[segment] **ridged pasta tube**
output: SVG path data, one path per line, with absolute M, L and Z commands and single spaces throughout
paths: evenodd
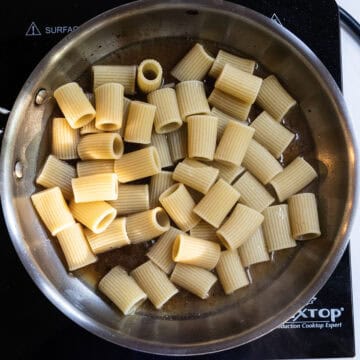
M 60 159 L 65 160 L 78 159 L 77 147 L 79 140 L 79 129 L 73 129 L 65 118 L 53 118 L 52 123 L 52 143 L 51 151 L 53 155 Z
M 170 221 L 167 214 L 161 207 L 156 207 L 156 208 L 138 213 L 134 214 L 128 216 L 126 222 L 126 228 L 128 236 L 132 244 L 137 244 L 157 237 L 169 230 L 170 226 Z
M 163 79 L 163 70 L 161 64 L 157 61 L 153 59 L 145 59 L 139 64 L 137 74 L 137 83 L 140 90 L 144 93 L 148 93 L 159 89 L 162 83 Z
M 200 221 L 195 227 L 190 230 L 190 236 L 206 240 L 215 242 L 219 242 L 219 239 L 216 234 L 216 228 L 204 221 Z
M 95 118 L 96 112 L 94 108 L 79 85 L 75 82 L 71 82 L 63 85 L 57 88 L 54 92 L 54 96 L 59 106 L 70 126 L 74 129 L 79 128 L 87 124 Z
M 167 134 L 167 139 L 169 147 L 171 158 L 174 163 L 185 158 L 187 155 L 187 126 L 183 126 L 177 130 Z
M 161 168 L 166 168 L 174 165 L 171 156 L 169 146 L 165 134 L 161 134 L 153 133 L 151 137 L 151 143 L 157 150 L 159 155 L 161 166 Z
M 78 176 L 80 177 L 93 175 L 106 173 L 110 173 L 114 172 L 114 160 L 86 160 L 84 161 L 78 161 L 76 165 L 77 173 Z
M 160 204 L 159 200 L 159 196 L 167 189 L 174 184 L 174 180 L 172 179 L 173 173 L 168 171 L 161 171 L 161 172 L 151 177 L 149 189 L 150 203 L 151 208 L 158 206 Z
M 233 164 L 222 163 L 217 161 L 214 161 L 207 164 L 219 170 L 219 178 L 221 178 L 225 181 L 230 184 L 240 175 L 245 171 L 245 168 L 241 166 L 231 165 Z

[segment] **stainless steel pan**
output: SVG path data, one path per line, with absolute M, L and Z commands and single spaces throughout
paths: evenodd
M 196 354 L 213 352 L 241 345 L 265 334 L 289 318 L 319 290 L 333 271 L 346 248 L 352 216 L 355 207 L 356 153 L 347 112 L 340 92 L 331 76 L 316 56 L 299 40 L 285 29 L 261 15 L 240 6 L 221 1 L 165 1 L 157 0 L 136 2 L 107 12 L 88 22 L 63 40 L 40 62 L 23 87 L 12 110 L 3 140 L 1 155 L 1 201 L 11 238 L 21 260 L 34 281 L 48 298 L 66 315 L 80 325 L 97 335 L 117 344 L 139 350 L 161 354 Z M 123 317 L 82 280 L 67 273 L 63 264 L 61 254 L 35 214 L 29 198 L 36 189 L 34 179 L 49 149 L 48 121 L 55 107 L 51 94 L 56 87 L 66 82 L 79 79 L 85 87 L 90 65 L 96 62 L 116 62 L 126 59 L 129 53 L 136 62 L 159 50 L 166 67 L 181 56 L 192 41 L 197 39 L 206 42 L 211 48 L 222 47 L 257 59 L 262 65 L 281 79 L 299 103 L 297 113 L 304 121 L 304 126 L 310 133 L 311 146 L 303 151 L 321 174 L 314 190 L 319 191 L 319 203 L 323 236 L 319 239 L 301 244 L 294 250 L 276 254 L 275 263 L 260 265 L 254 273 L 255 281 L 253 285 L 231 297 L 215 296 L 207 302 L 198 301 L 192 297 L 179 297 L 167 311 L 156 312 L 147 306 L 135 316 Z

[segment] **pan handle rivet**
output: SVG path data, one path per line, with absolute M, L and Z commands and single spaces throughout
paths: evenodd
M 21 179 L 23 176 L 23 166 L 21 162 L 19 161 L 15 163 L 15 164 L 14 170 L 15 176 L 17 179 Z
M 35 98 L 35 102 L 37 105 L 41 105 L 45 103 L 48 99 L 48 94 L 47 90 L 43 89 L 40 89 L 37 93 Z

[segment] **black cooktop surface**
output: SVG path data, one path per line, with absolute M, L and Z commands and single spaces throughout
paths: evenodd
M 75 324 L 54 307 L 36 287 L 24 269 L 13 248 L 7 232 L 3 217 L 0 217 L 0 229 L 3 235 L 1 243 L 0 258 L 3 274 L 0 280 L 0 293 L 3 312 L 1 324 L 6 337 L 2 339 L 2 352 L 12 359 L 38 359 L 42 358 L 61 359 L 114 359 L 154 359 L 158 356 L 140 353 L 116 346 L 96 337 Z M 205 359 L 263 359 L 274 358 L 279 359 L 337 357 L 354 357 L 354 342 L 349 254 L 347 250 L 335 272 L 322 290 L 299 312 L 282 326 L 271 333 L 251 343 L 238 348 L 217 354 L 199 357 Z M 0 71 L 0 107 L 10 109 L 20 89 L 28 75 L 42 57 L 64 36 L 85 21 L 101 12 L 126 2 L 126 1 L 105 0 L 94 2 L 84 1 L 72 1 L 52 2 L 42 1 L 19 3 L 6 2 L 2 4 L 0 31 L 1 62 Z M 236 2 L 258 11 L 280 23 L 298 36 L 316 53 L 330 71 L 337 82 L 341 85 L 339 25 L 338 13 L 335 1 L 325 0 L 310 1 L 306 0 L 238 0 Z

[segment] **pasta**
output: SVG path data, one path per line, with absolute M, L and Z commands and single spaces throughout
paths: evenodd
M 124 149 L 123 141 L 118 133 L 99 133 L 97 134 L 92 134 L 81 137 L 77 149 L 81 160 L 109 159 L 118 159 L 122 156 Z
M 215 83 L 215 88 L 220 90 L 246 103 L 253 104 L 256 99 L 258 94 L 263 80 L 259 77 L 239 69 L 227 63 L 226 63 L 223 68 Z
M 85 161 L 78 161 L 76 165 L 77 175 L 80 177 L 106 173 L 110 173 L 114 172 L 114 160 L 87 160 Z
M 280 122 L 281 120 L 286 114 L 296 103 L 296 102 L 282 86 L 274 75 L 271 75 L 266 78 L 263 81 L 256 101 L 258 105 L 274 118 L 276 121 Z
M 235 250 L 227 250 L 222 252 L 218 263 L 216 267 L 216 271 L 219 277 L 220 282 L 224 290 L 225 294 L 229 295 L 235 291 L 245 286 L 249 285 L 249 281 L 246 274 L 237 251 Z
M 217 281 L 217 277 L 211 272 L 199 267 L 185 264 L 177 263 L 171 276 L 170 279 L 173 283 L 183 288 L 204 300 L 209 297 L 209 292 L 212 287 Z
M 211 93 L 208 99 L 209 104 L 214 107 L 227 114 L 240 120 L 245 121 L 247 120 L 252 105 L 241 101 L 236 98 L 221 91 L 215 88 Z
M 128 216 L 126 222 L 126 226 L 127 234 L 132 244 L 135 244 L 150 240 L 160 235 L 169 230 L 170 226 L 170 222 L 168 216 L 164 210 L 160 207 L 156 207 L 156 208 L 142 212 L 133 214 Z
M 172 259 L 172 251 L 173 243 L 177 235 L 184 233 L 182 231 L 176 228 L 170 226 L 169 230 L 162 235 L 160 237 L 154 245 L 150 249 L 146 254 L 149 259 L 154 263 L 163 271 L 168 274 L 174 269 L 175 263 Z
M 104 201 L 89 202 L 83 203 L 77 203 L 72 200 L 69 205 L 72 214 L 76 220 L 88 228 L 95 233 L 100 233 L 104 231 L 112 222 L 116 216 L 116 210 Z
M 209 114 L 210 110 L 208 102 L 206 98 L 204 83 L 196 80 L 187 81 L 181 82 L 176 85 L 176 93 L 180 114 L 183 121 L 186 121 L 187 117 L 193 115 Z
M 94 233 L 88 229 L 84 229 L 84 233 L 92 251 L 96 254 L 102 253 L 125 246 L 130 244 L 130 241 L 127 235 L 126 226 L 126 217 L 117 218 L 108 226 L 106 230 L 99 234 Z
M 156 106 L 144 102 L 136 101 L 131 101 L 128 114 L 124 138 L 126 142 L 145 144 L 150 144 L 151 140 L 151 135 L 155 116 Z
M 190 230 L 190 236 L 193 237 L 202 239 L 215 242 L 219 242 L 219 239 L 216 234 L 216 228 L 204 221 L 200 221 L 197 225 Z
M 202 164 L 194 160 L 189 160 L 188 160 L 178 164 L 175 169 L 173 175 L 174 180 L 192 188 L 204 194 L 206 194 L 218 178 L 219 170 L 209 166 Z M 195 165 L 200 164 L 200 166 Z
M 201 44 L 197 43 L 192 48 L 171 71 L 171 75 L 180 81 L 193 80 L 202 80 L 210 68 L 214 61 L 214 60 L 205 50 Z
M 199 218 L 193 211 L 195 204 L 193 199 L 188 191 L 183 184 L 176 183 L 169 188 L 165 191 L 159 196 L 159 200 L 161 204 L 164 208 L 170 217 L 175 223 L 182 231 L 188 231 L 196 225 L 200 220 Z
M 171 158 L 170 151 L 169 147 L 167 142 L 166 135 L 153 133 L 151 137 L 151 144 L 157 149 L 159 156 L 160 160 L 161 168 L 166 168 L 172 166 L 173 166 L 173 162 Z
M 36 184 L 40 185 L 46 188 L 59 187 L 65 199 L 70 200 L 73 195 L 71 183 L 71 179 L 76 176 L 76 172 L 74 167 L 70 165 L 65 162 L 58 159 L 54 155 L 49 155 L 36 180 Z
M 122 158 L 115 161 L 114 166 L 114 172 L 117 174 L 119 182 L 124 183 L 140 179 L 157 174 L 161 171 L 161 167 L 159 155 L 155 147 L 150 145 L 149 147 L 139 150 L 128 153 L 122 156 Z
M 90 102 L 79 85 L 75 82 L 71 82 L 63 85 L 56 89 L 53 94 L 57 102 L 57 103 L 69 124 L 73 129 L 79 128 L 87 124 L 94 119 L 96 114 L 95 110 Z
M 167 134 L 167 139 L 171 157 L 172 161 L 175 163 L 183 159 L 187 156 L 187 130 L 186 126 L 183 126 L 177 130 Z
M 136 309 L 147 299 L 147 296 L 132 277 L 127 274 L 126 271 L 119 266 L 114 266 L 101 280 L 98 286 L 99 290 L 107 296 L 125 315 L 129 315 L 135 313 Z
M 122 126 L 119 131 L 120 134 L 123 139 L 126 127 L 128 115 L 130 107 L 130 105 L 132 101 L 129 99 L 125 97 L 123 97 L 123 119 Z
M 242 244 L 238 249 L 241 260 L 244 267 L 249 267 L 249 266 L 257 263 L 269 261 L 270 259 L 268 251 L 266 245 L 261 225 L 259 226 L 255 232 L 251 235 L 249 239 Z
M 197 238 L 192 237 L 184 234 L 178 234 L 173 243 L 172 254 L 172 258 L 175 262 L 179 262 L 204 268 L 208 270 L 212 270 L 216 265 L 219 260 L 220 254 L 220 245 L 217 243 Z
M 97 261 L 97 257 L 93 254 L 85 237 L 81 225 L 77 223 L 72 225 L 57 233 L 57 238 L 66 260 L 68 267 L 69 271 L 74 271 L 84 267 L 93 263 Z
M 118 187 L 118 194 L 117 199 L 107 202 L 116 209 L 118 215 L 126 215 L 130 214 L 144 211 L 150 209 L 149 196 L 149 185 L 130 185 L 120 184 Z
M 279 162 L 271 155 L 269 151 L 253 139 L 252 138 L 243 159 L 242 165 L 252 174 L 264 185 L 268 184 L 274 177 L 283 171 L 283 169 Z
M 94 90 L 98 87 L 106 83 L 112 82 L 113 83 L 119 83 L 124 86 L 124 93 L 130 95 L 135 94 L 136 67 L 135 65 L 134 65 L 96 65 L 92 66 L 93 80 L 93 86 Z
M 230 164 L 223 163 L 216 161 L 214 161 L 207 164 L 219 170 L 219 178 L 221 178 L 225 181 L 230 184 L 239 176 L 246 170 L 242 166 L 238 166 Z
M 50 233 L 54 236 L 68 227 L 74 225 L 75 221 L 73 215 L 69 210 L 61 191 L 59 187 L 52 187 L 54 188 L 47 189 L 31 195 L 31 199 L 34 206 L 41 219 Z
M 295 134 L 288 130 L 283 126 L 274 120 L 270 115 L 264 111 L 249 125 L 256 130 L 254 134 L 254 139 L 266 148 L 275 158 L 279 158 L 295 137 Z
M 264 209 L 272 204 L 275 200 L 262 184 L 249 172 L 245 172 L 232 186 L 241 194 L 240 200 L 239 201 L 243 204 L 261 213 Z
M 276 193 L 280 202 L 284 201 L 302 189 L 310 183 L 317 177 L 317 173 L 309 163 L 301 157 L 298 157 L 290 163 L 284 170 L 284 171 L 273 178 L 270 182 Z
M 194 158 L 202 160 L 213 160 L 216 146 L 217 126 L 218 119 L 215 117 L 207 115 L 195 115 L 187 117 L 188 133 L 188 155 L 190 158 Z
M 152 302 L 156 309 L 161 309 L 163 305 L 179 292 L 178 290 L 168 278 L 165 273 L 149 260 L 132 271 L 131 275 L 140 286 L 144 290 L 148 297 L 151 302 Z
M 153 105 L 156 106 L 156 110 L 154 123 L 155 131 L 159 134 L 169 133 L 174 131 L 181 127 L 182 122 L 177 101 L 176 94 L 175 90 L 171 88 L 162 88 L 148 94 L 147 99 L 148 102 Z
M 321 234 L 319 223 L 319 218 L 317 209 L 316 196 L 312 193 L 301 193 L 303 194 L 292 195 L 288 200 L 288 206 L 291 229 L 292 233 L 292 237 L 297 240 L 306 240 L 316 238 L 320 236 Z
M 288 248 L 295 247 L 297 242 L 292 238 L 289 219 L 288 208 L 288 204 L 282 204 L 280 205 L 271 206 L 264 210 L 263 215 L 264 215 L 263 230 L 266 243 L 269 252 L 276 251 Z
M 226 127 L 218 145 L 214 156 L 215 160 L 236 166 L 240 166 L 254 134 L 255 130 L 238 122 L 233 121 L 229 121 Z
M 72 179 L 72 186 L 74 197 L 74 202 L 79 203 L 107 200 L 113 200 L 117 199 L 118 195 L 118 184 L 117 175 L 113 173 L 106 173 L 102 174 L 99 174 L 75 178 Z
M 232 250 L 236 249 L 246 242 L 261 224 L 264 220 L 264 216 L 260 213 L 246 206 L 238 203 L 228 219 L 224 223 L 217 231 L 216 233 L 226 248 Z
M 51 150 L 53 155 L 54 155 L 59 159 L 65 160 L 78 159 L 77 147 L 79 140 L 79 130 L 71 128 L 69 124 L 65 118 L 53 118 L 52 123 L 52 145 Z
M 92 121 L 85 125 L 80 128 L 80 135 L 83 135 L 96 133 L 100 133 L 103 131 L 98 129 L 97 129 L 95 125 L 95 120 L 92 120 Z
M 256 63 L 254 60 L 247 59 L 228 53 L 223 50 L 219 50 L 214 62 L 209 72 L 209 75 L 215 78 L 219 76 L 222 71 L 225 64 L 229 64 L 234 67 L 241 70 L 252 74 L 254 70 Z
M 218 228 L 232 208 L 239 199 L 240 195 L 234 188 L 223 180 L 219 179 L 210 189 L 207 193 L 193 209 L 194 213 L 214 227 Z
M 137 77 L 137 83 L 140 90 L 144 93 L 148 93 L 157 90 L 161 86 L 163 79 L 163 72 L 161 64 L 157 61 L 153 59 L 144 59 L 140 64 L 138 68 Z
M 166 171 L 161 171 L 161 172 L 151 177 L 149 189 L 150 201 L 150 205 L 151 207 L 155 207 L 159 205 L 159 198 L 160 194 L 164 192 L 167 189 L 174 184 L 173 177 L 172 179 L 173 174 L 172 172 Z

